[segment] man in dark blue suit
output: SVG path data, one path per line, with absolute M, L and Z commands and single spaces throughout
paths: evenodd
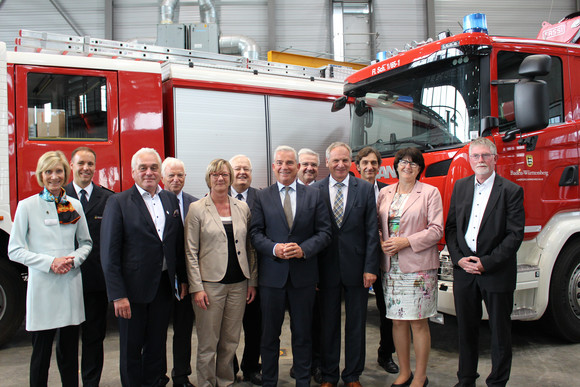
M 86 320 L 81 324 L 82 351 L 81 370 L 81 376 L 84 387 L 95 387 L 99 385 L 103 367 L 104 355 L 103 344 L 106 334 L 106 326 L 108 302 L 100 255 L 100 232 L 102 217 L 107 200 L 114 192 L 92 183 L 96 168 L 96 154 L 92 149 L 85 147 L 79 147 L 72 152 L 70 165 L 73 173 L 73 181 L 65 186 L 66 194 L 81 201 L 93 243 L 93 247 L 87 259 L 81 267 L 83 283 L 83 294 Z
M 351 163 L 351 149 L 346 143 L 334 142 L 326 149 L 326 163 L 331 175 L 312 186 L 319 190 L 324 200 L 332 225 L 332 240 L 330 245 L 319 254 L 320 279 L 319 283 L 322 321 L 322 387 L 337 387 L 340 375 L 347 387 L 360 386 L 359 378 L 364 369 L 365 359 L 365 329 L 369 287 L 376 281 L 379 268 L 379 239 L 375 195 L 373 185 L 361 179 L 349 175 Z M 344 293 L 346 318 L 345 341 L 345 366 L 341 376 L 339 370 L 341 339 L 341 293 Z
M 259 192 L 253 207 L 250 231 L 253 245 L 259 256 L 259 279 L 263 325 L 261 345 L 263 385 L 269 387 L 277 386 L 281 327 L 283 323 L 286 305 L 289 309 L 291 320 L 292 346 L 294 361 L 294 368 L 297 386 L 309 386 L 310 381 L 312 316 L 316 285 L 318 278 L 318 253 L 327 246 L 330 241 L 331 229 L 329 216 L 319 191 L 296 183 L 296 178 L 299 166 L 296 150 L 287 146 L 279 146 L 275 152 L 272 168 L 278 182 Z
M 378 278 L 373 287 L 375 297 L 376 305 L 379 312 L 380 326 L 380 338 L 377 361 L 379 365 L 389 373 L 397 374 L 399 371 L 399 367 L 394 361 L 392 356 L 395 351 L 393 339 L 393 324 L 391 319 L 386 318 L 386 307 L 380 272 Z M 377 178 L 381 165 L 382 158 L 379 152 L 372 147 L 368 146 L 361 149 L 357 154 L 355 158 L 355 165 L 363 180 L 367 181 L 374 186 L 375 199 L 378 200 L 379 191 L 388 185 L 377 180 Z M 379 263 L 380 257 L 383 253 L 379 247 Z
M 177 293 L 175 284 L 185 282 L 183 226 L 178 201 L 174 193 L 159 188 L 161 160 L 157 152 L 150 148 L 142 148 L 134 154 L 131 162 L 132 174 L 135 184 L 132 188 L 110 197 L 105 208 L 101 230 L 101 258 L 109 300 L 114 302 L 115 314 L 119 322 L 120 360 L 121 382 L 123 386 L 157 386 L 162 376 L 167 331 L 170 315 L 173 295 Z
M 191 347 L 193 324 L 195 316 L 192 305 L 191 297 L 188 291 L 188 283 L 187 281 L 179 283 L 180 293 L 185 294 L 181 299 L 174 298 L 173 313 L 173 369 L 171 375 L 174 387 L 193 387 L 193 384 L 188 379 L 192 372 L 191 365 Z M 197 198 L 183 191 L 186 177 L 185 165 L 181 160 L 171 157 L 167 157 L 163 162 L 161 168 L 162 181 L 165 189 L 175 194 L 179 202 L 181 216 L 182 222 L 187 215 L 190 204 L 198 200 Z M 161 384 L 164 385 L 170 380 L 166 375 L 167 367 L 167 361 L 165 361 L 163 371 L 163 380 Z
M 246 304 L 243 320 L 244 338 L 244 350 L 241 364 L 238 367 L 237 356 L 234 360 L 234 373 L 235 375 L 241 366 L 244 381 L 249 381 L 253 384 L 258 385 L 262 385 L 262 381 L 261 366 L 259 362 L 260 354 L 260 340 L 262 331 L 262 327 L 259 291 L 257 291 L 253 302 Z M 237 155 L 230 158 L 230 163 L 234 172 L 233 180 L 230 192 L 231 196 L 247 203 L 250 209 L 252 209 L 258 190 L 251 187 L 252 179 L 252 165 L 250 159 L 244 155 Z

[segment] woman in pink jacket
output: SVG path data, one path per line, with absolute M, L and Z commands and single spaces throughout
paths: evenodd
M 381 261 L 382 280 L 387 310 L 386 317 L 393 320 L 393 338 L 400 366 L 400 372 L 392 387 L 407 386 L 427 386 L 428 382 L 426 371 L 430 348 L 430 335 L 428 319 L 437 312 L 437 270 L 439 266 L 439 257 L 437 243 L 443 236 L 443 213 L 441 196 L 437 188 L 417 181 L 425 167 L 423 156 L 417 148 L 406 148 L 398 151 L 395 156 L 394 165 L 399 181 L 395 184 L 385 187 L 380 191 L 377 206 L 381 236 L 381 244 L 384 255 Z M 416 359 L 415 375 L 411 372 L 410 356 L 411 329 Z

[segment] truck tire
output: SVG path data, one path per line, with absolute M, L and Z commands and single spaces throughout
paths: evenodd
M 573 243 L 562 250 L 558 257 L 552 274 L 550 286 L 549 302 L 547 313 L 551 325 L 562 338 L 571 342 L 580 342 L 580 243 Z
M 21 326 L 25 315 L 25 305 L 26 287 L 19 271 L 6 260 L 0 259 L 0 347 L 7 343 Z

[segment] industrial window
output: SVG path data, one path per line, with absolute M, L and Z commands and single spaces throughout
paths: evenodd
M 107 92 L 106 77 L 39 73 L 29 73 L 27 80 L 28 110 L 28 127 L 29 139 L 78 140 L 82 139 L 101 140 L 107 140 Z
M 552 63 L 549 75 L 537 77 L 537 79 L 547 81 L 549 97 L 549 124 L 552 125 L 564 122 L 563 88 L 562 67 L 562 60 L 558 57 L 552 55 Z M 500 122 L 500 129 L 503 131 L 516 128 L 514 109 L 514 84 L 502 85 L 497 87 L 498 93 L 498 115 Z M 532 54 L 517 52 L 502 51 L 498 53 L 498 79 L 515 79 L 519 78 L 519 67 L 524 58 Z

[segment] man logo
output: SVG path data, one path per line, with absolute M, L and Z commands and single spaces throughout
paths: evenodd
M 528 167 L 532 167 L 533 165 L 533 156 L 531 155 L 527 155 L 526 158 L 526 163 Z

